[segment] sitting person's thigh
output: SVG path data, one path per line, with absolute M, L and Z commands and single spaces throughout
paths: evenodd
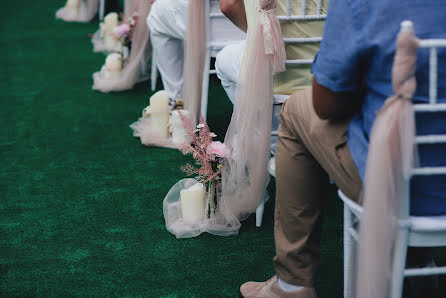
M 180 39 L 184 39 L 186 30 L 188 5 L 189 0 L 157 0 L 152 4 L 151 10 L 147 19 L 147 24 L 152 33 L 158 34 L 162 34 L 170 36 L 174 38 Z
M 218 77 L 221 81 L 222 85 L 231 101 L 234 102 L 235 92 L 236 86 L 240 76 L 241 70 L 241 65 L 246 45 L 246 40 L 238 43 L 229 45 L 225 47 L 217 54 L 216 59 L 215 65 L 216 71 Z

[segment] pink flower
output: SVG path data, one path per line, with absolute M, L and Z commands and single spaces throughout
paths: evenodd
M 119 38 L 123 38 L 127 36 L 129 36 L 128 35 L 130 31 L 130 25 L 126 23 L 124 23 L 120 25 L 116 27 L 115 27 L 114 31 L 115 35 Z
M 213 141 L 207 148 L 207 154 L 212 155 L 213 159 L 215 159 L 215 157 L 224 158 L 225 158 L 229 155 L 229 151 L 226 145 L 218 141 Z

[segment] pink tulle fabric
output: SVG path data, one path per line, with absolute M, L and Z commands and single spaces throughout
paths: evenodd
M 79 13 L 75 16 L 71 15 L 66 7 L 59 8 L 56 12 L 56 18 L 63 20 L 67 22 L 89 22 L 93 19 L 97 12 L 98 8 L 99 0 L 80 0 Z
M 203 77 L 203 71 L 205 63 L 206 55 L 205 31 L 206 27 L 205 16 L 205 2 L 210 0 L 191 0 L 189 3 L 187 27 L 184 54 L 184 77 L 182 95 L 185 105 L 185 109 L 191 113 L 191 119 L 194 125 L 197 123 L 200 115 Z
M 146 19 L 150 11 L 151 5 L 150 1 L 143 0 L 139 0 L 137 4 L 133 4 L 133 0 L 126 0 L 126 6 L 129 1 L 130 8 L 126 7 L 126 15 L 132 6 L 137 11 L 138 19 L 132 35 L 132 46 L 128 60 L 124 65 L 120 78 L 113 80 L 106 79 L 100 71 L 93 74 L 93 79 L 94 83 L 92 88 L 102 92 L 121 91 L 131 89 L 138 82 L 146 78 L 146 74 L 141 73 L 141 62 L 150 55 L 149 38 L 149 30 L 145 22 Z
M 363 192 L 364 210 L 360 225 L 357 275 L 355 288 L 356 294 L 352 297 L 363 298 L 390 297 L 390 283 L 392 271 L 393 250 L 397 231 L 397 216 L 404 210 L 400 210 L 401 201 L 403 197 L 408 195 L 408 181 L 410 177 L 410 171 L 415 162 L 415 153 L 414 144 L 415 132 L 414 113 L 411 100 L 416 88 L 416 82 L 414 76 L 417 50 L 419 42 L 411 29 L 403 29 L 398 36 L 396 52 L 392 72 L 392 82 L 395 95 L 389 98 L 377 116 L 371 134 Z
M 142 144 L 149 147 L 161 147 L 175 149 L 179 149 L 179 146 L 172 142 L 171 138 L 164 138 L 160 137 L 152 132 L 149 128 L 150 127 L 149 123 L 150 123 L 149 119 L 141 117 L 135 122 L 130 125 L 130 127 L 133 131 L 133 136 L 140 138 Z
M 247 44 L 245 52 L 246 69 L 244 69 L 236 95 L 233 113 L 230 124 L 225 137 L 225 143 L 229 149 L 230 155 L 222 173 L 222 199 L 223 205 L 227 206 L 224 216 L 238 219 L 232 223 L 235 232 L 237 232 L 241 221 L 255 211 L 261 200 L 263 192 L 268 181 L 267 168 L 270 152 L 270 141 L 273 98 L 273 74 L 285 70 L 285 61 L 286 57 L 280 25 L 274 11 L 276 4 L 276 0 L 259 0 L 257 24 L 255 27 L 248 27 Z
M 247 44 L 244 57 L 246 68 L 241 78 L 241 82 L 238 88 L 232 119 L 225 138 L 225 143 L 229 150 L 225 155 L 229 154 L 227 163 L 224 167 L 222 175 L 222 191 L 215 216 L 205 220 L 192 227 L 183 224 L 179 210 L 179 192 L 186 187 L 191 185 L 191 179 L 184 179 L 178 182 L 169 192 L 164 200 L 164 213 L 167 229 L 178 238 L 194 237 L 204 232 L 222 236 L 228 236 L 237 234 L 241 225 L 240 221 L 244 219 L 249 214 L 254 212 L 262 199 L 262 195 L 267 179 L 267 166 L 269 158 L 273 87 L 273 73 L 285 70 L 285 51 L 279 23 L 274 13 L 275 0 L 261 0 L 258 9 L 257 22 L 253 26 L 249 25 Z M 186 45 L 183 96 L 186 108 L 197 121 L 200 109 L 202 73 L 204 64 L 205 42 L 204 28 L 205 24 L 204 11 L 204 0 L 191 0 L 189 10 L 189 18 Z

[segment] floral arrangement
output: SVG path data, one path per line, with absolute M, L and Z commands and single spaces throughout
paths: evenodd
M 229 155 L 229 151 L 226 145 L 218 141 L 213 140 L 217 135 L 210 131 L 209 127 L 202 116 L 200 116 L 200 122 L 195 128 L 188 118 L 178 111 L 185 130 L 192 140 L 192 144 L 186 143 L 178 148 L 184 155 L 191 154 L 195 160 L 195 166 L 188 163 L 180 169 L 189 176 L 193 175 L 197 175 L 196 180 L 204 184 L 207 190 L 206 213 L 208 217 L 217 210 L 218 197 L 221 187 L 221 172 L 225 161 Z
M 136 13 L 133 16 L 128 19 L 124 18 L 122 22 L 117 26 L 114 29 L 113 33 L 112 33 L 117 40 L 119 40 L 123 48 L 127 48 L 129 51 L 131 46 L 131 41 L 133 29 L 136 26 L 138 17 Z

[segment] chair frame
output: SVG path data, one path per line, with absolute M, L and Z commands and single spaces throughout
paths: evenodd
M 105 0 L 99 0 L 99 5 L 98 16 L 100 21 L 102 21 L 104 17 L 105 9 Z
M 400 298 L 402 294 L 404 276 L 422 276 L 442 274 L 446 274 L 446 266 L 433 268 L 405 268 L 406 253 L 409 246 L 422 247 L 446 247 L 446 216 L 410 216 L 410 180 L 405 181 L 404 192 L 400 200 L 400 210 L 398 218 L 398 228 L 394 251 L 394 258 L 392 267 L 391 298 Z M 359 221 L 364 209 L 347 197 L 339 189 L 338 193 L 344 205 L 344 297 L 353 297 L 354 291 L 352 284 L 356 257 L 356 243 L 358 239 L 358 233 L 356 229 L 356 222 Z M 437 104 L 437 48 L 446 48 L 446 39 L 426 39 L 420 41 L 420 48 L 430 48 L 429 95 L 429 104 L 414 104 L 414 113 L 431 112 L 446 112 L 446 104 Z M 446 167 L 420 167 L 412 169 L 411 176 L 446 175 Z M 446 135 L 426 135 L 415 137 L 415 145 L 446 143 Z M 411 26 L 411 22 L 405 24 Z

